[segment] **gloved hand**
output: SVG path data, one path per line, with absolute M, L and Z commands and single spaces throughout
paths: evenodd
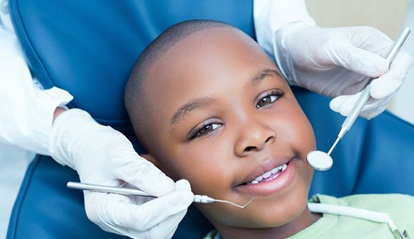
M 394 42 L 384 34 L 374 28 L 366 27 L 323 28 L 307 25 L 301 22 L 287 24 L 275 32 L 275 45 L 274 50 L 276 61 L 290 84 L 297 85 L 329 97 L 335 97 L 330 104 L 331 109 L 345 115 L 349 113 L 359 96 L 358 92 L 364 89 L 372 78 L 379 78 L 372 82 L 370 94 L 372 98 L 363 109 L 361 116 L 370 119 L 384 111 L 390 99 L 398 90 L 413 64 L 413 59 L 401 49 L 389 68 L 385 57 Z
M 188 206 L 192 203 L 194 196 L 190 188 L 188 181 L 182 180 L 175 183 L 148 161 L 140 157 L 134 150 L 131 143 L 125 136 L 111 128 L 100 125 L 94 121 L 88 113 L 77 109 L 71 109 L 59 115 L 54 122 L 49 143 L 49 150 L 52 157 L 61 164 L 70 166 L 78 172 L 81 182 L 114 186 L 129 184 L 151 194 L 160 197 L 155 199 L 146 197 L 130 196 L 84 191 L 86 212 L 89 219 L 106 231 L 128 236 L 134 238 L 170 238 L 186 213 Z

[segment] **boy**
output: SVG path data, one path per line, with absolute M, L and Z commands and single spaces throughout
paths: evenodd
M 301 109 L 288 85 L 275 65 L 261 48 L 248 36 L 231 26 L 214 21 L 190 21 L 175 25 L 162 34 L 148 47 L 137 61 L 126 87 L 125 102 L 138 139 L 148 151 L 147 158 L 175 180 L 185 178 L 190 182 L 194 193 L 227 200 L 241 204 L 255 198 L 246 208 L 241 209 L 225 204 L 197 204 L 197 206 L 219 231 L 208 236 L 218 238 L 334 238 L 357 236 L 368 236 L 374 238 L 394 238 L 389 225 L 358 218 L 311 212 L 307 204 L 309 188 L 314 171 L 306 161 L 306 155 L 316 148 L 312 127 Z M 390 213 L 399 229 L 413 230 L 414 219 L 394 206 L 403 203 L 405 212 L 414 211 L 414 201 L 411 197 L 399 195 L 377 196 L 372 195 L 337 199 L 325 196 L 318 196 L 312 199 L 316 202 L 366 207 L 370 209 Z

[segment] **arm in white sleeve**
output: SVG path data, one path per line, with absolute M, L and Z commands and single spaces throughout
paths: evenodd
M 16 36 L 13 31 L 6 30 L 1 24 L 0 26 L 0 110 L 0 140 L 23 148 L 30 151 L 42 154 L 48 155 L 48 148 L 49 136 L 51 131 L 54 111 L 59 106 L 63 106 L 72 100 L 72 96 L 67 92 L 55 87 L 44 91 L 41 86 L 33 80 L 29 69 L 26 63 L 23 53 Z
M 9 1 L 7 0 L 0 0 L 0 26 L 3 25 L 3 28 L 8 31 L 12 33 L 14 33 L 15 32 L 12 24 L 9 12 Z
M 255 29 L 256 33 L 257 41 L 262 48 L 274 59 L 273 44 L 276 42 L 274 38 L 276 31 L 284 25 L 289 23 L 301 21 L 309 25 L 315 25 L 315 22 L 309 14 L 304 0 L 254 0 L 254 13 L 253 11 Z

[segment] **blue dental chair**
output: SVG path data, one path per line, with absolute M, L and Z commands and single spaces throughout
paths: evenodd
M 224 21 L 241 29 L 254 38 L 252 0 L 207 0 L 203 1 L 183 0 L 73 0 L 69 1 L 59 0 L 10 0 L 10 10 L 15 28 L 33 72 L 46 89 L 55 86 L 68 90 L 75 98 L 68 106 L 86 110 L 99 122 L 105 125 L 110 125 L 123 133 L 134 142 L 134 135 L 123 104 L 123 94 L 126 81 L 135 61 L 147 44 L 168 27 L 178 22 L 189 19 L 212 19 Z M 342 196 L 359 193 L 402 193 L 414 195 L 414 126 L 386 112 L 370 121 L 359 119 L 333 152 L 334 164 L 330 171 L 315 173 L 310 195 L 320 193 L 338 196 Z M 125 238 L 121 236 L 105 232 L 87 219 L 84 209 L 82 192 L 66 188 L 66 182 L 79 180 L 76 172 L 67 167 L 63 167 L 47 156 L 38 155 L 28 169 L 12 213 L 7 236 L 8 239 L 33 238 Z M 293 87 L 294 92 L 314 128 L 319 149 L 327 151 L 336 137 L 344 118 L 328 109 L 329 99 L 303 89 Z M 173 237 L 178 239 L 195 238 L 202 238 L 212 227 L 204 217 L 192 206 Z M 137 151 L 142 152 L 142 148 L 137 145 Z

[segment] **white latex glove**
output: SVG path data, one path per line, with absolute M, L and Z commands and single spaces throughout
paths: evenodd
M 134 238 L 171 238 L 179 223 L 186 213 L 188 206 L 192 203 L 194 196 L 190 188 L 188 181 L 182 180 L 175 183 L 152 164 L 135 153 L 131 143 L 125 136 L 109 127 L 102 126 L 95 122 L 88 113 L 77 109 L 71 109 L 59 115 L 54 122 L 49 146 L 50 154 L 55 160 L 76 170 L 80 177 L 81 182 L 114 186 L 129 184 L 160 198 L 155 199 L 146 197 L 130 196 L 84 191 L 86 212 L 89 219 L 106 231 L 128 236 Z
M 358 93 L 365 88 L 372 78 L 379 78 L 372 82 L 372 87 L 370 93 L 372 98 L 363 109 L 361 116 L 369 119 L 376 116 L 384 111 L 390 99 L 399 89 L 413 64 L 413 59 L 401 49 L 389 68 L 385 57 L 394 42 L 380 31 L 370 27 L 358 27 L 324 28 L 308 25 L 301 22 L 286 24 L 275 33 L 276 45 L 274 49 L 276 61 L 290 84 L 297 85 L 318 93 L 335 98 L 330 103 L 331 109 L 344 115 L 349 113 L 358 97 Z

